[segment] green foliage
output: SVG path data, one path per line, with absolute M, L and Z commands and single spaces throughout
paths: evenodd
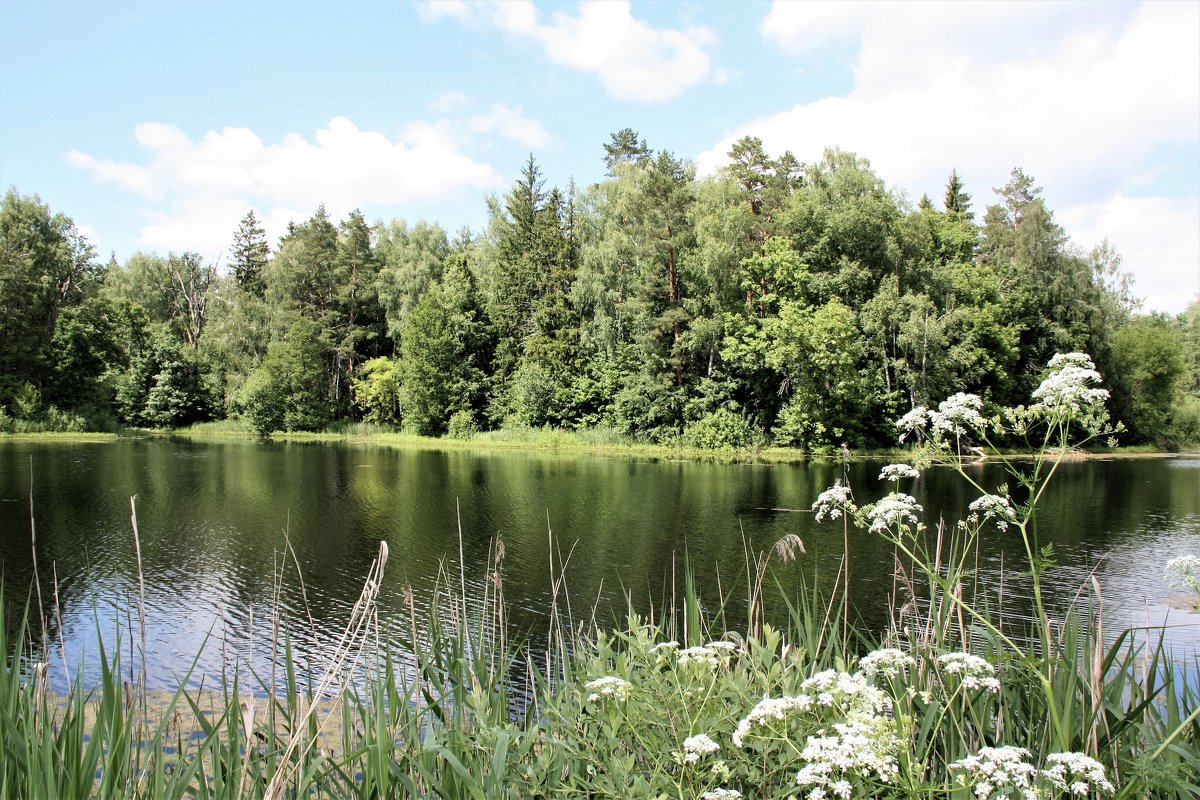
M 684 426 L 681 439 L 683 443 L 689 447 L 714 450 L 751 449 L 762 445 L 764 436 L 746 417 L 727 408 L 719 408 Z
M 261 365 L 250 374 L 238 395 L 239 407 L 255 433 L 265 437 L 275 431 L 313 431 L 322 429 L 330 420 L 329 408 L 323 401 L 321 388 L 325 378 L 322 356 L 314 323 L 299 316 L 292 323 L 283 337 L 272 342 Z
M 396 360 L 379 356 L 362 364 L 353 380 L 353 388 L 356 404 L 364 413 L 363 420 L 372 423 L 396 426 L 400 424 L 402 411 L 401 400 L 400 369 Z
M 1152 317 L 1137 317 L 1117 331 L 1113 338 L 1112 370 L 1110 379 L 1115 389 L 1118 400 L 1114 405 L 1114 414 L 1128 426 L 1134 442 L 1150 442 L 1170 430 L 1173 408 L 1177 399 L 1177 385 L 1185 374 L 1185 365 L 1181 355 L 1183 345 L 1179 330 L 1164 319 Z
M 1139 439 L 1180 447 L 1195 435 L 1194 397 L 1200 397 L 1200 317 L 1192 310 L 1166 325 L 1178 329 L 1185 371 L 1165 393 L 1123 368 L 1134 350 L 1136 304 L 1119 255 L 1104 241 L 1085 254 L 1072 246 L 1032 177 L 1017 168 L 978 221 L 964 179 L 951 170 L 941 205 L 925 197 L 914 207 L 856 154 L 830 148 L 814 163 L 802 164 L 790 153 L 770 154 L 753 135 L 736 141 L 718 174 L 697 179 L 693 166 L 625 128 L 603 145 L 607 177 L 585 189 L 548 187 L 532 154 L 505 195 L 489 199 L 489 224 L 482 234 L 464 230 L 452 241 L 438 224 L 396 220 L 371 227 L 357 210 L 337 222 L 321 207 L 307 220 L 291 224 L 273 254 L 253 210 L 235 231 L 229 276 L 194 254 L 135 254 L 124 264 L 99 265 L 71 222 L 34 199 L 8 193 L 0 220 L 0 404 L 8 405 L 21 384 L 32 383 L 48 403 L 102 424 L 114 403 L 119 418 L 148 426 L 205 414 L 237 415 L 251 396 L 262 398 L 263 425 L 286 426 L 274 406 L 300 408 L 293 425 L 399 420 L 382 378 L 363 371 L 375 359 L 398 358 L 409 428 L 441 434 L 454 413 L 469 410 L 482 428 L 510 425 L 574 429 L 607 425 L 645 441 L 706 440 L 725 441 L 726 416 L 699 421 L 728 408 L 781 445 L 812 449 L 888 445 L 887 415 L 962 390 L 1011 406 L 1033 389 L 1039 367 L 1056 351 L 1089 351 L 1113 385 L 1115 405 Z M 312 323 L 310 398 L 303 403 L 259 370 L 298 316 Z M 154 326 L 166 326 L 187 355 L 165 351 Z M 210 412 L 195 403 L 197 373 Z

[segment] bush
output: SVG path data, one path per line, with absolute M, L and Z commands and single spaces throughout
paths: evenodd
M 467 410 L 460 410 L 451 415 L 448 422 L 446 437 L 453 439 L 472 439 L 479 431 L 473 411 Z
M 756 448 L 760 446 L 763 438 L 761 432 L 745 417 L 728 409 L 722 408 L 705 415 L 699 419 L 686 425 L 682 435 L 682 441 L 686 446 L 702 449 L 723 450 Z

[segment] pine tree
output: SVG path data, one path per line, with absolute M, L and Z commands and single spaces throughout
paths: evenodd
M 263 274 L 270 256 L 270 251 L 265 232 L 252 208 L 241 221 L 235 234 L 232 249 L 232 268 L 238 284 L 242 289 L 260 298 L 264 296 L 265 286 Z
M 947 183 L 944 201 L 946 213 L 959 214 L 969 220 L 974 219 L 974 213 L 970 211 L 971 195 L 963 191 L 963 184 L 956 171 L 952 170 Z
M 637 132 L 628 127 L 610 135 L 610 142 L 604 145 L 605 154 L 604 161 L 607 173 L 611 176 L 615 174 L 617 165 L 624 163 L 642 164 L 649 160 L 652 152 L 647 146 L 644 138 L 639 139 Z

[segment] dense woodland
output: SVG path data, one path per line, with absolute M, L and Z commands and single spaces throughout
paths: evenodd
M 321 207 L 272 246 L 253 210 L 244 216 L 222 260 L 191 253 L 135 254 L 124 263 L 102 260 L 69 218 L 10 188 L 0 209 L 0 430 L 109 430 L 120 427 L 176 427 L 209 420 L 239 419 L 257 433 L 328 429 L 359 420 L 427 435 L 465 436 L 501 427 L 601 428 L 636 439 L 704 447 L 786 446 L 806 449 L 887 446 L 896 440 L 891 421 L 910 408 L 967 390 L 1003 406 L 1025 402 L 1054 352 L 1090 352 L 1113 394 L 1111 409 L 1130 429 L 1124 441 L 1174 447 L 1200 442 L 1200 300 L 1176 317 L 1140 313 L 1118 254 L 1104 242 L 1087 253 L 1072 247 L 1032 177 L 1015 168 L 990 205 L 978 204 L 953 170 L 939 202 L 925 196 L 914 206 L 853 153 L 830 149 L 815 163 L 768 156 L 752 136 L 734 144 L 731 165 L 715 176 L 697 179 L 693 166 L 624 129 L 603 146 L 606 178 L 590 187 L 547 188 L 532 155 L 506 195 L 488 199 L 488 229 L 450 235 L 435 222 L 368 222 L 359 211 L 336 221 Z

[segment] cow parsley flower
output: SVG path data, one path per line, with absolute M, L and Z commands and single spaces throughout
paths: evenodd
M 800 689 L 812 698 L 814 706 L 824 708 L 833 708 L 847 714 L 855 713 L 873 715 L 881 713 L 888 706 L 888 700 L 885 694 L 873 685 L 863 673 L 847 673 L 831 669 L 819 672 L 802 682 Z
M 879 475 L 879 480 L 884 481 L 898 481 L 905 478 L 918 478 L 921 473 L 909 464 L 889 464 L 882 469 Z
M 767 726 L 773 722 L 783 722 L 794 712 L 802 712 L 812 707 L 814 699 L 806 695 L 786 696 L 776 698 L 764 697 L 739 723 L 732 736 L 734 747 L 743 748 L 746 737 L 753 734 L 755 728 Z
M 903 416 L 894 423 L 901 432 L 899 440 L 902 444 L 909 434 L 916 433 L 922 436 L 931 419 L 931 412 L 924 406 L 917 406 Z
M 910 522 L 915 525 L 919 523 L 917 513 L 923 510 L 912 496 L 902 493 L 892 492 L 867 509 L 867 517 L 870 522 L 869 531 L 880 533 L 894 526 L 900 526 Z
M 826 516 L 834 520 L 841 518 L 844 512 L 852 513 L 855 509 L 852 492 L 849 486 L 842 483 L 839 478 L 833 486 L 821 493 L 811 507 L 816 514 L 816 522 L 822 522 Z
M 732 789 L 718 788 L 706 791 L 700 795 L 700 800 L 741 800 L 742 796 L 740 791 Z
M 1081 753 L 1068 752 L 1051 754 L 1045 760 L 1050 766 L 1042 770 L 1041 774 L 1057 788 L 1069 791 L 1072 795 L 1089 796 L 1094 791 L 1113 792 L 1115 786 L 1106 778 L 1104 766 L 1094 759 Z
M 1009 524 L 1016 524 L 1016 512 L 1008 498 L 1000 495 L 985 494 L 971 503 L 967 508 L 975 521 L 981 515 L 984 520 L 994 519 L 999 530 L 1006 530 Z
M 605 676 L 588 682 L 584 685 L 584 689 L 594 690 L 587 698 L 587 702 L 595 702 L 606 697 L 611 697 L 616 700 L 623 701 L 627 699 L 629 682 L 615 676 Z
M 870 652 L 860 660 L 858 666 L 861 673 L 866 676 L 882 675 L 889 678 L 903 674 L 908 668 L 915 667 L 916 663 L 914 658 L 907 653 L 897 648 L 886 648 Z
M 697 763 L 702 756 L 711 754 L 719 750 L 719 745 L 706 734 L 703 733 L 686 738 L 683 743 L 684 761 L 688 763 Z
M 681 666 L 717 666 L 722 662 L 718 651 L 706 646 L 698 646 L 689 648 L 679 651 L 678 664 Z
M 971 429 L 980 429 L 986 424 L 981 412 L 982 402 L 979 396 L 960 392 L 941 402 L 937 411 L 929 412 L 935 438 L 943 434 L 959 436 Z
M 889 721 L 882 717 L 854 717 L 845 722 L 832 725 L 832 733 L 822 732 L 807 739 L 800 756 L 808 764 L 797 773 L 796 781 L 799 786 L 814 786 L 828 791 L 833 797 L 850 798 L 853 785 L 846 779 L 850 776 L 873 778 L 884 783 L 890 782 L 898 773 L 896 754 L 899 744 Z
M 995 676 L 996 671 L 994 666 L 981 657 L 964 652 L 952 652 L 938 656 L 937 662 L 944 673 L 958 676 L 964 689 L 982 689 L 993 692 L 998 692 L 1000 688 L 999 680 Z
M 1167 564 L 1165 570 L 1165 580 L 1168 587 L 1174 591 L 1192 591 L 1200 593 L 1200 557 L 1192 555 L 1186 555 L 1171 559 Z
M 1030 754 L 1025 748 L 1010 746 L 984 747 L 976 754 L 951 763 L 950 769 L 961 770 L 966 774 L 958 776 L 960 783 L 971 786 L 975 795 L 982 800 L 988 800 L 996 791 L 1004 792 L 1001 796 L 1009 796 L 1007 789 L 1015 789 L 1027 796 L 1037 775 L 1037 768 L 1027 761 Z
M 1096 387 L 1102 380 L 1089 356 L 1083 353 L 1074 352 L 1066 354 L 1056 354 L 1048 364 L 1049 374 L 1031 395 L 1036 402 L 1034 408 L 1049 413 L 1062 411 L 1072 414 L 1097 411 L 1109 396 L 1108 391 Z

